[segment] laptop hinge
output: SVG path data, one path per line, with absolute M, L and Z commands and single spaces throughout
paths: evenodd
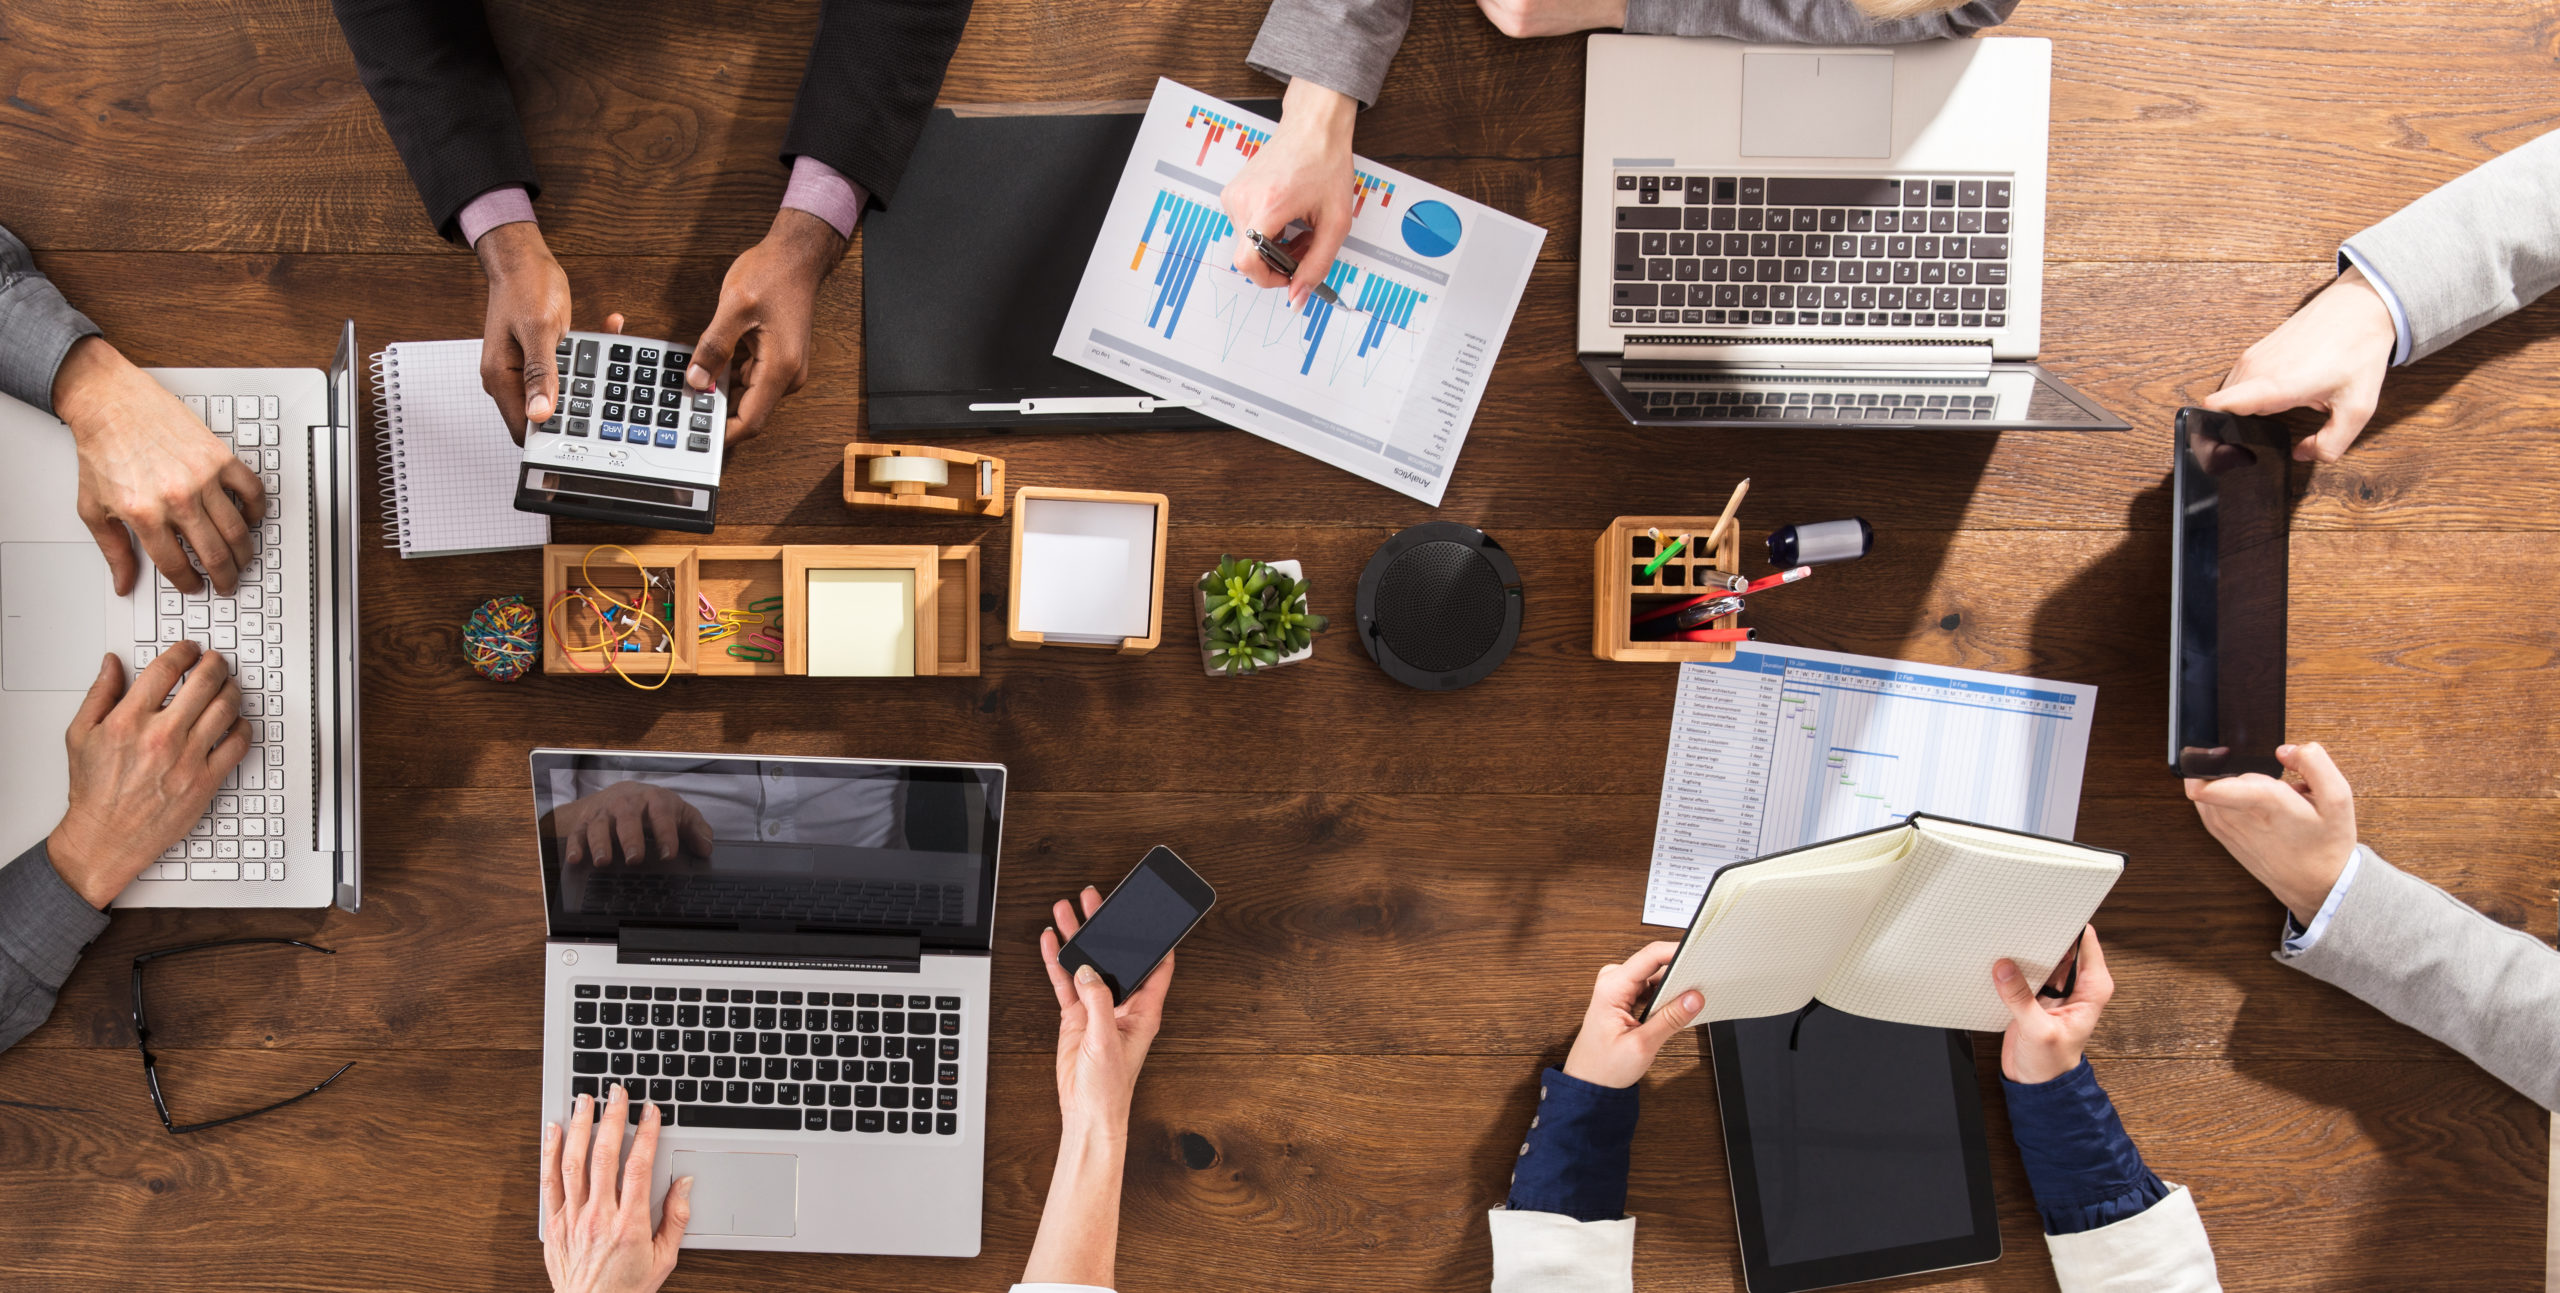
M 1787 370 L 1908 370 L 1988 372 L 1993 365 L 1993 349 L 1988 341 L 1944 340 L 1871 340 L 1855 339 L 1784 341 L 1746 338 L 1672 336 L 1629 337 L 1622 356 L 1629 363 L 1654 362 Z
M 619 964 L 692 965 L 789 969 L 825 969 L 917 973 L 921 968 L 922 943 L 918 936 L 814 933 L 777 933 L 632 927 L 624 927 L 616 932 Z

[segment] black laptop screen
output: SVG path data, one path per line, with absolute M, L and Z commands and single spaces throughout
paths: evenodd
M 817 759 L 769 759 L 543 750 L 532 755 L 537 827 L 552 936 L 609 938 L 623 926 L 790 932 L 887 932 L 920 934 L 926 947 L 983 949 L 989 946 L 1005 774 L 1000 766 L 913 764 Z

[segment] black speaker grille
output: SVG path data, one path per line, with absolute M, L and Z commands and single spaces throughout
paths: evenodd
M 1416 668 L 1431 672 L 1452 672 L 1479 661 L 1494 647 L 1505 623 L 1505 591 L 1499 574 L 1469 545 L 1441 540 L 1420 544 L 1397 557 L 1381 575 L 1376 598 L 1376 618 L 1379 631 L 1395 655 Z

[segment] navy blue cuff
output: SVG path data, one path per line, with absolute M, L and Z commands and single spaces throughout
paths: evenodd
M 2147 1168 L 2085 1058 L 2074 1070 L 2044 1083 L 2022 1084 L 2002 1078 L 2013 1131 L 2046 1234 L 2070 1234 L 2099 1228 L 2143 1212 L 2168 1194 L 2168 1188 Z
M 1512 1210 L 1558 1213 L 1586 1222 L 1616 1220 L 1624 1215 L 1631 1143 L 1638 1116 L 1637 1089 L 1598 1086 L 1549 1068 L 1541 1074 L 1540 1103 L 1517 1160 L 1506 1207 Z

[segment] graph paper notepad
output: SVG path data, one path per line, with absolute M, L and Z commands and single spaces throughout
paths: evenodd
M 542 546 L 550 540 L 549 519 L 515 509 L 513 502 L 521 450 L 512 442 L 502 413 L 482 388 L 478 370 L 482 342 L 475 339 L 395 344 L 372 357 L 377 401 L 377 439 L 385 460 L 385 546 L 396 546 L 404 558 Z
M 1715 876 L 1655 998 L 1657 1006 L 1696 988 L 1707 1001 L 1700 1021 L 1762 1017 L 1798 1010 L 1815 1000 L 1848 1013 L 1895 1023 L 1993 1032 L 2006 1027 L 2011 1014 L 1994 987 L 1991 967 L 2003 957 L 2016 963 L 2027 982 L 2041 985 L 2063 959 L 2122 871 L 2123 855 L 2071 842 L 1916 814 L 1909 821 L 1727 867 Z
M 2097 692 L 2087 685 L 1798 648 L 1745 646 L 1728 663 L 1683 665 L 1675 704 L 1643 919 L 1651 924 L 1686 925 L 1719 867 L 1872 828 L 1921 811 L 2054 837 L 2071 836 Z

